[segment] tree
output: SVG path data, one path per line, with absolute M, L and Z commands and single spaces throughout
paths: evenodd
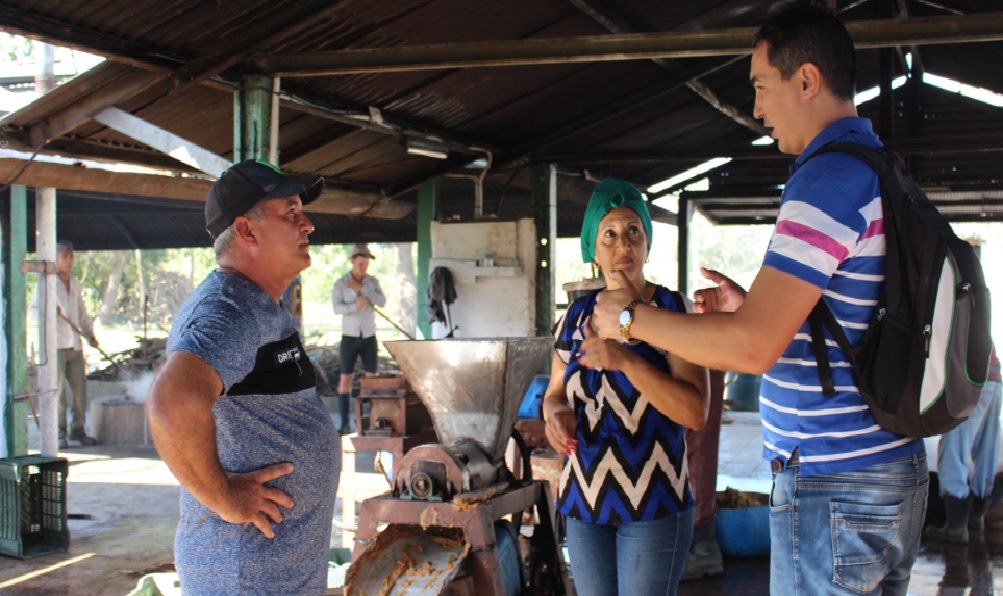
M 103 325 L 107 325 L 111 323 L 118 297 L 122 273 L 123 273 L 125 261 L 123 253 L 116 252 L 112 259 L 106 285 L 98 318 Z
M 389 245 L 395 252 L 397 266 L 396 285 L 400 295 L 399 307 L 393 311 L 398 323 L 413 337 L 417 337 L 417 317 L 419 302 L 417 295 L 416 278 L 413 254 L 415 243 L 397 243 Z
M 29 61 L 33 54 L 35 43 L 30 39 L 15 35 L 11 35 L 6 33 L 0 33 L 0 61 L 7 61 L 15 63 L 19 63 Z

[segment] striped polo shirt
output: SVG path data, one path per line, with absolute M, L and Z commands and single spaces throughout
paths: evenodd
M 854 117 L 837 120 L 815 137 L 795 162 L 781 199 L 779 216 L 763 264 L 813 284 L 823 290 L 823 297 L 853 345 L 860 344 L 884 283 L 885 245 L 879 178 L 866 163 L 842 152 L 827 154 L 805 161 L 814 151 L 836 141 L 850 141 L 872 147 L 882 147 L 868 120 Z M 776 364 L 762 376 L 760 407 L 764 428 L 764 459 L 786 459 L 798 447 L 801 474 L 812 475 L 846 472 L 902 458 L 923 451 L 923 443 L 882 429 L 877 423 L 856 386 L 847 357 L 826 331 L 826 341 L 836 393 L 832 398 L 823 396 L 808 326 L 805 321 Z

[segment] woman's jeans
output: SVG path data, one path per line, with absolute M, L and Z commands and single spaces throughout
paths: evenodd
M 567 518 L 567 543 L 574 585 L 579 596 L 662 596 L 675 594 L 692 541 L 694 511 L 690 508 L 681 513 L 645 522 L 634 522 L 615 525 L 585 523 L 579 520 Z
M 921 535 L 926 509 L 929 480 L 925 453 L 847 473 L 801 477 L 798 464 L 789 465 L 774 477 L 770 504 L 771 554 L 771 595 L 776 596 L 799 596 L 819 594 L 878 594 L 889 596 L 906 594 Z

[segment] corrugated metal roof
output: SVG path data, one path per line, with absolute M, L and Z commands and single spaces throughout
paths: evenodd
M 465 212 L 473 197 L 461 188 L 470 182 L 441 178 L 491 151 L 494 165 L 487 178 L 488 189 L 505 189 L 504 217 L 531 216 L 526 170 L 534 163 L 552 161 L 569 175 L 559 177 L 559 234 L 576 235 L 590 186 L 582 178 L 622 177 L 644 188 L 716 156 L 733 156 L 733 161 L 709 173 L 712 199 L 695 202 L 710 219 L 723 223 L 759 221 L 775 216 L 777 187 L 785 181 L 790 160 L 769 148 L 756 152 L 749 143 L 760 135 L 749 126 L 753 100 L 746 56 L 723 56 L 661 60 L 595 61 L 523 66 L 454 68 L 282 78 L 279 163 L 290 172 L 324 175 L 330 187 L 353 192 L 354 201 L 387 197 L 406 206 L 415 204 L 417 184 L 439 178 L 441 209 Z M 184 172 L 192 169 L 88 117 L 94 110 L 114 106 L 228 159 L 233 155 L 233 92 L 242 75 L 253 74 L 257 57 L 372 48 L 401 48 L 401 55 L 426 44 L 566 39 L 629 32 L 698 32 L 755 26 L 768 11 L 786 3 L 763 0 L 695 0 L 687 3 L 577 0 L 514 0 L 502 3 L 474 3 L 458 0 L 388 1 L 254 0 L 238 3 L 209 0 L 7 0 L 0 9 L 0 29 L 108 56 L 108 61 L 0 122 L 0 136 L 29 150 L 44 140 L 43 152 L 147 164 Z M 1003 148 L 1003 121 L 999 109 L 925 85 L 895 91 L 888 143 L 909 154 L 917 177 L 926 185 L 949 192 L 1001 189 L 998 158 Z M 121 227 L 59 221 L 60 231 L 78 230 L 80 246 L 127 245 L 123 226 L 142 247 L 201 241 L 203 233 L 197 214 L 183 204 L 149 219 L 141 200 L 117 194 Z M 1003 42 L 930 44 L 892 49 L 891 75 L 904 74 L 904 52 L 916 52 L 916 62 L 926 71 L 1003 92 Z M 838 0 L 834 5 L 849 24 L 883 18 L 999 16 L 990 2 L 902 0 L 889 16 L 889 2 Z M 317 214 L 319 242 L 413 240 L 414 214 L 395 219 Z M 406 138 L 439 138 L 451 148 L 449 161 L 407 155 Z M 860 90 L 879 84 L 881 73 L 878 49 L 858 52 Z M 949 212 L 956 218 L 1003 219 L 1003 208 L 989 198 L 983 204 Z M 82 209 L 95 199 L 64 192 L 60 207 L 65 213 L 79 199 Z M 860 113 L 881 125 L 880 101 L 861 104 Z M 695 82 L 719 97 L 715 106 L 691 88 Z M 744 124 L 723 113 L 723 109 L 747 116 Z M 759 208 L 749 210 L 747 196 L 758 197 Z

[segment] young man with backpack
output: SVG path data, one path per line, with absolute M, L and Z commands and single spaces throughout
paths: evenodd
M 857 387 L 845 353 L 831 338 L 827 345 L 835 394 L 823 396 L 807 319 L 821 296 L 841 323 L 852 345 L 859 345 L 877 306 L 885 275 L 885 242 L 879 177 L 870 166 L 849 154 L 831 153 L 807 159 L 819 148 L 841 140 L 873 147 L 882 146 L 867 120 L 857 117 L 854 101 L 855 55 L 852 40 L 841 22 L 823 9 L 798 5 L 771 17 L 756 34 L 750 77 L 756 96 L 754 116 L 763 119 L 782 152 L 797 156 L 783 193 L 777 223 L 761 269 L 747 293 L 722 275 L 719 288 L 700 292 L 695 300 L 707 314 L 658 313 L 639 304 L 631 313 L 624 310 L 634 297 L 630 289 L 602 292 L 595 312 L 601 337 L 641 339 L 687 360 L 721 370 L 763 373 L 760 407 L 764 428 L 764 457 L 775 471 L 771 503 L 771 594 L 906 594 L 921 535 L 929 481 L 923 442 L 881 428 Z M 589 365 L 587 341 L 582 362 Z

